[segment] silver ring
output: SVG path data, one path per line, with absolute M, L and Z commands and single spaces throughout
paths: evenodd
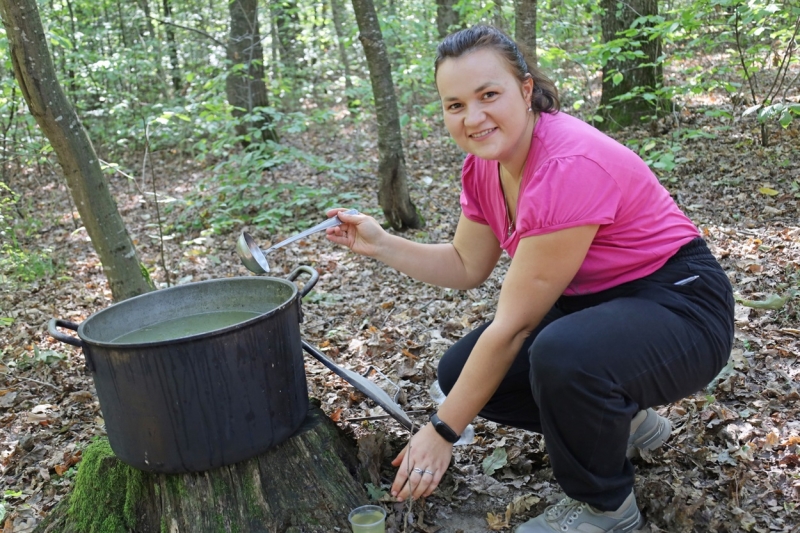
M 434 475 L 436 474 L 432 471 L 426 469 L 425 471 L 424 469 L 424 473 L 432 475 Z
M 421 475 L 426 471 L 421 468 L 415 467 L 412 471 Z

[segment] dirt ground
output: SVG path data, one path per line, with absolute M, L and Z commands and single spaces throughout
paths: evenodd
M 673 422 L 673 434 L 664 448 L 634 461 L 637 471 L 636 495 L 652 532 L 800 532 L 800 385 L 798 300 L 796 291 L 800 288 L 800 229 L 798 219 L 800 127 L 773 131 L 773 145 L 758 147 L 759 130 L 753 121 L 737 121 L 722 131 L 698 108 L 685 110 L 679 123 L 665 126 L 665 136 L 681 128 L 715 133 L 716 137 L 684 140 L 684 158 L 664 183 L 701 230 L 730 277 L 737 295 L 736 340 L 729 366 L 708 388 L 660 411 Z M 52 316 L 79 322 L 113 303 L 102 270 L 56 168 L 47 166 L 12 170 L 9 185 L 23 196 L 19 206 L 27 227 L 17 235 L 21 245 L 53 259 L 56 271 L 27 283 L 6 279 L 0 290 L 0 482 L 5 519 L 0 524 L 3 533 L 27 533 L 71 489 L 81 451 L 93 437 L 104 434 L 102 412 L 79 350 L 51 340 L 45 326 Z M 303 336 L 340 365 L 363 372 L 372 364 L 400 386 L 402 406 L 421 424 L 434 407 L 429 395 L 437 360 L 451 343 L 491 316 L 508 262 L 505 257 L 490 279 L 477 290 L 451 291 L 417 283 L 369 259 L 354 256 L 317 235 L 274 254 L 270 259 L 277 277 L 303 263 L 318 268 L 322 277 L 304 303 Z M 538 513 L 560 496 L 541 437 L 480 420 L 474 421 L 475 441 L 455 448 L 454 462 L 440 489 L 424 502 L 390 505 L 390 531 L 459 532 L 504 531 Z M 364 396 L 310 358 L 305 359 L 310 395 L 320 399 L 326 412 L 358 440 L 366 461 L 380 473 L 374 487 L 376 498 L 385 492 L 393 475 L 389 462 L 409 434 Z M 460 154 L 441 132 L 407 142 L 411 195 L 426 220 L 426 228 L 403 236 L 425 242 L 442 242 L 452 236 L 458 216 Z M 264 246 L 287 235 L 270 235 L 258 229 L 235 226 L 228 233 L 169 233 L 164 248 L 171 279 L 180 283 L 247 274 L 233 251 L 237 236 L 245 228 Z M 130 179 L 115 174 L 109 182 L 142 259 L 162 287 L 166 279 L 160 260 L 153 201 Z M 177 220 L 198 183 L 213 177 L 213 169 L 178 154 L 162 153 L 155 155 L 164 195 L 176 200 L 166 216 L 168 225 Z M 263 180 L 303 179 L 304 183 L 359 193 L 352 206 L 378 215 L 376 181 L 368 174 L 353 175 L 346 183 L 298 164 L 274 169 Z M 292 142 L 322 157 L 359 159 L 376 152 L 374 143 L 362 142 L 357 152 L 346 135 L 318 130 Z M 648 137 L 649 131 L 628 131 L 624 138 Z M 131 159 L 124 168 L 141 165 Z

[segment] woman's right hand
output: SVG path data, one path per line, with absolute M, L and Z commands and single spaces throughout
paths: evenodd
M 343 224 L 326 229 L 326 235 L 329 241 L 348 247 L 352 252 L 371 257 L 377 255 L 378 249 L 381 242 L 388 235 L 373 217 L 363 214 L 351 215 L 345 214 L 346 208 L 333 208 L 326 213 L 329 218 L 338 215 Z

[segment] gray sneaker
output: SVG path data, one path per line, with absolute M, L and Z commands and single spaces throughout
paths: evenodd
M 661 446 L 667 440 L 671 433 L 671 423 L 667 418 L 660 416 L 657 412 L 650 408 L 646 410 L 640 411 L 632 420 L 630 437 L 628 441 L 627 454 L 627 458 L 637 457 L 642 450 L 651 451 Z
M 609 512 L 601 512 L 584 503 L 580 502 L 568 497 L 564 498 L 555 505 L 547 508 L 544 513 L 518 526 L 514 533 L 638 533 L 645 523 L 636 504 L 635 497 L 632 491 L 617 511 Z

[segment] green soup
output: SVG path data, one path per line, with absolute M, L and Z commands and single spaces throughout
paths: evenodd
M 135 344 L 153 342 L 161 342 L 209 332 L 221 329 L 246 321 L 259 315 L 259 313 L 244 311 L 217 311 L 186 316 L 173 319 L 154 324 L 125 334 L 113 340 L 112 343 L 125 344 Z

